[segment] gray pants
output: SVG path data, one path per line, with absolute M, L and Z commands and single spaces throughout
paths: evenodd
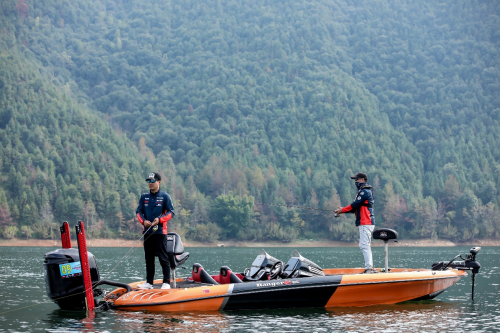
M 369 269 L 373 268 L 373 262 L 371 248 L 371 241 L 372 233 L 375 227 L 374 225 L 361 225 L 358 227 L 359 231 L 359 247 L 363 254 L 365 262 L 365 269 Z

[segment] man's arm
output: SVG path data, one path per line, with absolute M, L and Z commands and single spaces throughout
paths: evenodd
M 169 195 L 167 193 L 166 199 L 163 204 L 163 213 L 162 215 L 158 217 L 158 221 L 157 224 L 160 223 L 166 223 L 175 215 L 173 206 L 172 201 Z
M 369 197 L 368 190 L 362 190 L 358 195 L 354 201 L 349 205 L 345 207 L 341 208 L 339 206 L 339 209 L 335 211 L 338 214 L 353 212 L 360 208 L 361 207 L 363 202 L 367 200 L 368 200 Z
M 136 215 L 140 223 L 143 225 L 146 220 L 143 213 L 144 205 L 143 195 L 142 197 L 141 195 L 139 202 L 139 204 L 136 210 Z

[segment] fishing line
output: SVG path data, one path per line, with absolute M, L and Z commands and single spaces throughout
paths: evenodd
M 285 207 L 289 209 L 291 208 L 295 208 L 307 210 L 312 210 L 329 212 L 333 212 L 336 210 L 330 209 L 324 209 L 309 207 L 296 205 L 280 204 L 265 203 L 259 202 L 253 202 L 256 204 L 271 206 L 276 206 Z

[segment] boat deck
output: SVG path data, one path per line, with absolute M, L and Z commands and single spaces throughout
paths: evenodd
M 365 270 L 362 268 L 356 268 L 350 269 L 343 268 L 339 269 L 324 269 L 323 271 L 327 276 L 332 275 L 359 275 Z M 186 278 L 177 278 L 176 289 L 192 288 L 206 286 L 211 286 L 214 284 L 195 282 Z M 393 268 L 388 272 L 390 273 L 413 272 L 426 271 L 429 269 L 411 269 L 397 268 Z M 153 285 L 153 289 L 161 289 L 162 284 L 162 280 L 155 280 Z M 381 268 L 377 268 L 377 272 L 381 273 L 384 270 Z M 362 277 L 367 275 L 361 274 Z M 217 278 L 217 276 L 213 276 L 211 277 Z
M 212 286 L 212 284 L 201 283 L 197 282 L 189 281 L 179 281 L 179 279 L 176 283 L 176 289 L 191 288 L 199 287 L 204 286 Z M 161 289 L 162 283 L 163 282 L 155 283 L 158 281 L 155 281 L 154 285 L 153 283 L 153 289 Z

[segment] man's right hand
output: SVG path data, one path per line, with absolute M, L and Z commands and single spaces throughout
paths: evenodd
M 151 226 L 151 222 L 147 220 L 144 221 L 144 225 L 147 229 L 148 228 Z

